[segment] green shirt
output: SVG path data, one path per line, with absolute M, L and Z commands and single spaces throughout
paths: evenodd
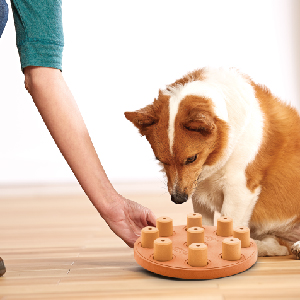
M 62 0 L 11 0 L 16 32 L 16 41 L 20 57 L 22 70 L 27 66 L 39 66 L 56 68 L 62 70 L 62 55 L 64 43 L 62 20 Z

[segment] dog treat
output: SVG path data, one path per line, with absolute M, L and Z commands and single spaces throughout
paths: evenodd
M 154 240 L 158 238 L 159 236 L 159 231 L 157 228 L 150 226 L 146 226 L 148 227 L 144 227 L 141 232 L 141 244 L 143 248 L 154 248 Z
M 159 217 L 156 221 L 156 227 L 158 228 L 159 232 L 159 236 L 162 237 L 168 237 L 173 235 L 173 221 L 171 218 L 162 216 L 164 217 Z
M 194 227 L 202 227 L 202 215 L 198 213 L 191 213 L 187 215 L 187 228 Z
M 172 242 L 170 239 L 166 238 L 157 238 L 154 242 L 154 260 L 162 262 L 172 260 L 173 254 L 172 250 L 173 252 Z
M 224 216 L 217 219 L 217 235 L 220 236 L 224 237 L 228 237 L 233 235 L 233 221 L 231 218 Z
M 241 258 L 241 242 L 238 238 L 234 238 L 232 237 L 230 238 L 225 238 L 222 242 L 222 259 L 227 260 L 233 261 L 238 260 Z
M 246 227 L 238 227 L 234 229 L 233 233 L 233 237 L 241 240 L 241 247 L 244 248 L 250 247 L 250 229 Z
M 207 265 L 207 245 L 203 243 L 192 243 L 188 248 L 188 264 L 193 267 L 203 267 Z
M 204 243 L 204 228 L 198 227 L 192 227 L 187 229 L 187 246 L 191 245 L 193 243 Z

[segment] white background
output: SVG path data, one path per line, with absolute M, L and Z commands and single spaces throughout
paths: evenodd
M 188 72 L 207 65 L 236 67 L 249 75 L 257 82 L 265 84 L 278 96 L 300 108 L 298 84 L 300 72 L 299 58 L 300 16 L 300 1 L 296 0 L 249 0 L 165 1 L 167 0 L 137 1 L 63 0 L 63 22 L 65 38 L 65 47 L 63 57 L 63 74 L 79 106 L 102 164 L 112 182 L 131 181 L 161 180 L 162 176 L 147 141 L 138 134 L 137 130 L 124 118 L 124 111 L 136 110 L 150 103 L 158 94 L 159 88 L 163 88 Z M 23 86 L 24 77 L 20 69 L 19 57 L 15 43 L 15 32 L 11 9 L 8 23 L 0 42 L 0 185 L 15 183 L 75 182 L 75 178 L 55 145 L 30 97 Z

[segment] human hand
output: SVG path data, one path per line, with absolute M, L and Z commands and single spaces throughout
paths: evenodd
M 112 206 L 108 208 L 106 212 L 102 216 L 105 220 L 112 231 L 124 241 L 129 247 L 133 248 L 134 244 L 137 239 L 141 234 L 141 229 L 147 226 L 156 226 L 156 218 L 151 210 L 133 201 L 127 199 L 120 195 L 118 195 L 118 199 L 114 201 Z

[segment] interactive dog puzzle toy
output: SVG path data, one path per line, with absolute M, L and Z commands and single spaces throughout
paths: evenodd
M 197 213 L 192 213 L 187 215 L 187 226 L 173 226 L 173 220 L 168 217 L 161 217 L 157 219 L 156 228 L 149 226 L 143 228 L 141 237 L 135 242 L 134 249 L 134 256 L 138 264 L 150 271 L 165 276 L 186 279 L 210 279 L 229 276 L 245 271 L 253 265 L 257 260 L 257 247 L 254 241 L 250 237 L 250 230 L 246 227 L 240 227 L 233 229 L 233 223 L 231 218 L 224 216 L 217 220 L 217 226 L 202 226 L 202 215 Z

